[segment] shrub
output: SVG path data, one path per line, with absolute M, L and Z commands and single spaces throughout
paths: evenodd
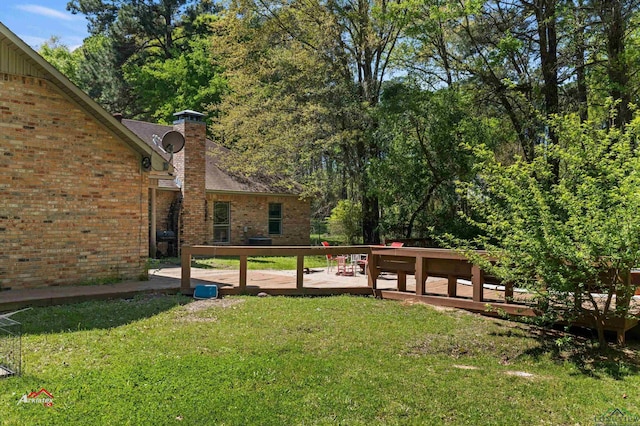
M 551 124 L 559 136 L 560 146 L 541 147 L 536 159 L 530 164 L 520 159 L 510 166 L 501 165 L 488 150 L 477 149 L 476 153 L 482 160 L 475 182 L 461 187 L 461 191 L 479 216 L 468 220 L 483 230 L 483 236 L 466 242 L 465 248 L 483 248 L 497 260 L 494 265 L 467 250 L 468 255 L 502 280 L 533 291 L 538 297 L 539 307 L 555 318 L 560 317 L 570 322 L 579 318 L 588 318 L 596 325 L 600 342 L 604 343 L 604 325 L 607 318 L 628 316 L 631 297 L 634 291 L 629 275 L 630 269 L 640 265 L 640 164 L 636 143 L 640 130 L 640 116 L 623 130 L 597 128 L 592 123 L 580 124 L 575 117 L 558 118 Z M 552 159 L 560 162 L 560 176 L 552 176 Z
M 331 215 L 328 220 L 328 224 L 330 233 L 336 235 L 344 235 L 348 244 L 355 244 L 362 232 L 362 209 L 360 203 L 357 203 L 350 200 L 340 200 L 335 208 L 332 210 Z

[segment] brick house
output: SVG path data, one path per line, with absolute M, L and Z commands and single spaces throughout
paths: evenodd
M 149 254 L 179 249 L 179 244 L 247 244 L 253 241 L 265 242 L 256 237 L 269 238 L 274 245 L 309 245 L 310 205 L 295 192 L 278 191 L 271 185 L 226 172 L 219 162 L 228 152 L 206 138 L 206 127 L 201 114 L 191 111 L 180 112 L 173 127 L 116 118 L 91 99 L 0 22 L 0 247 L 0 289 L 97 283 L 126 279 L 138 279 L 145 276 Z M 185 148 L 172 158 L 158 147 L 156 139 L 170 130 L 176 130 L 185 136 Z M 178 235 L 174 238 L 157 241 L 156 231 L 172 231 Z
M 256 179 L 229 172 L 223 161 L 229 153 L 227 149 L 206 138 L 206 127 L 203 114 L 187 110 L 174 114 L 176 118 L 173 127 L 133 120 L 120 119 L 123 124 L 161 154 L 168 162 L 169 156 L 159 148 L 159 142 L 164 134 L 171 131 L 176 131 L 182 134 L 185 140 L 184 148 L 173 156 L 172 163 L 175 169 L 175 180 L 158 179 L 152 182 L 149 190 L 150 210 L 150 253 L 175 254 L 180 245 L 212 244 L 219 245 L 271 244 L 276 245 L 308 245 L 310 232 L 310 201 L 301 198 L 298 190 L 283 190 L 265 180 Z M 163 235 L 175 235 L 175 241 L 163 238 Z
M 85 94 L 0 22 L 0 224 L 0 289 L 104 282 L 116 279 L 136 279 L 145 274 L 149 249 L 148 226 L 148 188 L 161 178 L 167 178 L 172 169 L 160 155 Z

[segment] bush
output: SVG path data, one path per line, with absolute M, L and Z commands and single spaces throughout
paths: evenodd
M 330 233 L 336 235 L 343 235 L 346 239 L 348 244 L 355 244 L 362 233 L 362 211 L 361 204 L 348 200 L 340 200 L 335 208 L 332 210 L 331 215 L 328 220 L 328 225 Z
M 469 220 L 483 231 L 484 235 L 466 243 L 466 248 L 483 248 L 498 260 L 494 265 L 468 251 L 468 255 L 502 280 L 533 291 L 548 314 L 570 321 L 580 318 L 590 318 L 597 328 L 600 342 L 604 343 L 604 325 L 607 318 L 628 316 L 630 302 L 634 289 L 629 278 L 630 269 L 640 265 L 640 164 L 636 143 L 640 130 L 640 116 L 624 129 L 600 129 L 590 123 L 581 125 L 574 116 L 554 120 L 552 125 L 560 139 L 560 146 L 542 147 L 532 164 L 521 160 L 510 166 L 501 165 L 488 150 L 475 150 L 483 161 L 474 184 L 463 185 L 462 192 L 481 219 Z M 552 174 L 552 159 L 560 162 L 560 174 L 557 178 Z M 602 293 L 604 298 L 593 294 Z

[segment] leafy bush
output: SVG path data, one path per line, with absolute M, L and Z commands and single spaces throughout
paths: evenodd
M 560 146 L 541 146 L 536 159 L 530 164 L 521 159 L 508 166 L 500 164 L 489 150 L 475 149 L 476 153 L 482 160 L 474 183 L 462 186 L 462 192 L 481 219 L 469 220 L 483 231 L 485 235 L 467 243 L 465 248 L 483 248 L 498 261 L 493 264 L 473 253 L 466 252 L 485 268 L 505 281 L 532 290 L 539 298 L 540 306 L 546 313 L 571 321 L 581 318 L 590 320 L 597 328 L 600 342 L 604 343 L 604 325 L 607 318 L 627 316 L 634 289 L 630 281 L 630 269 L 640 265 L 640 164 L 637 142 L 640 131 L 640 115 L 623 130 L 598 128 L 591 123 L 582 124 L 574 117 L 557 118 L 551 125 L 559 137 Z M 553 176 L 552 159 L 560 162 L 560 175 Z
M 328 225 L 330 233 L 336 235 L 344 235 L 348 244 L 354 244 L 358 241 L 359 237 L 362 233 L 362 208 L 360 203 L 357 203 L 350 200 L 340 200 L 335 208 L 332 210 L 331 215 L 328 220 Z

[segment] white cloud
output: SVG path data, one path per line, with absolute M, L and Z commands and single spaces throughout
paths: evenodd
M 74 19 L 73 15 L 69 13 L 61 12 L 57 10 L 41 6 L 31 4 L 19 5 L 15 7 L 26 12 L 40 15 L 53 18 L 65 20 L 69 21 Z

